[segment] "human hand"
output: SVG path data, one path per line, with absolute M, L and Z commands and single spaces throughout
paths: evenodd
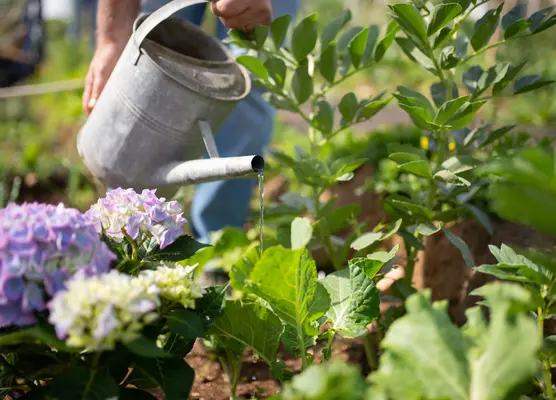
M 118 43 L 110 42 L 111 43 L 99 44 L 90 65 L 88 73 L 85 82 L 85 88 L 83 98 L 83 109 L 88 116 L 94 107 L 112 72 L 117 62 L 125 47 L 125 42 Z
M 219 0 L 211 4 L 211 10 L 222 22 L 228 29 L 240 29 L 246 32 L 251 32 L 255 25 L 270 25 L 272 21 L 272 6 L 270 0 Z

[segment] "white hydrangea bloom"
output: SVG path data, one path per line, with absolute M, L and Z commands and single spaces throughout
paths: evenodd
M 67 290 L 59 292 L 49 304 L 50 313 L 49 322 L 55 326 L 57 335 L 60 339 L 66 339 L 66 343 L 70 346 L 96 351 L 113 349 L 117 342 L 127 343 L 137 338 L 144 326 L 159 318 L 156 310 L 160 303 L 158 287 L 152 283 L 148 284 L 142 279 L 112 271 L 103 275 L 91 277 L 79 276 L 67 283 Z
M 160 289 L 160 297 L 180 304 L 185 308 L 195 309 L 195 300 L 203 296 L 203 290 L 199 285 L 194 282 L 194 273 L 196 266 L 183 266 L 175 264 L 166 263 L 161 265 L 155 270 L 146 270 L 141 272 L 140 277 L 147 285 L 154 284 Z

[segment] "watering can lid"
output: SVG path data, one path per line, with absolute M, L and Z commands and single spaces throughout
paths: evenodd
M 206 43 L 211 46 L 217 46 L 216 51 L 220 53 L 221 58 L 217 60 L 204 60 L 178 52 L 152 39 L 150 33 L 141 44 L 141 52 L 147 55 L 163 73 L 183 86 L 203 96 L 215 99 L 234 101 L 240 100 L 247 96 L 251 88 L 250 77 L 246 70 L 234 61 L 226 48 L 220 42 L 209 35 L 196 26 L 188 22 L 174 18 L 169 18 L 161 25 L 170 24 L 179 24 L 182 38 L 196 39 Z

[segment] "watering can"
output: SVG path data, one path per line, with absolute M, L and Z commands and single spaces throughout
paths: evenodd
M 220 158 L 214 141 L 213 132 L 217 131 L 238 103 L 250 93 L 251 83 L 247 70 L 235 62 L 225 46 L 193 24 L 171 17 L 175 12 L 206 0 L 174 0 L 148 16 L 142 15 L 135 21 L 133 33 L 113 72 L 87 121 L 78 134 L 77 145 L 80 156 L 93 176 L 109 187 L 132 188 L 136 190 L 160 188 L 167 191 L 183 185 L 252 176 L 264 170 L 264 159 L 257 155 Z M 206 151 L 210 158 L 201 158 Z

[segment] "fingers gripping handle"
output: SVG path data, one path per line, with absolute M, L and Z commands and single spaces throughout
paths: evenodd
M 141 55 L 141 46 L 143 42 L 152 30 L 156 28 L 161 23 L 172 16 L 172 15 L 181 10 L 193 5 L 203 3 L 214 3 L 218 0 L 173 0 L 168 3 L 151 14 L 138 26 L 133 35 L 131 40 L 133 40 L 135 48 L 133 53 L 133 63 L 136 64 Z

